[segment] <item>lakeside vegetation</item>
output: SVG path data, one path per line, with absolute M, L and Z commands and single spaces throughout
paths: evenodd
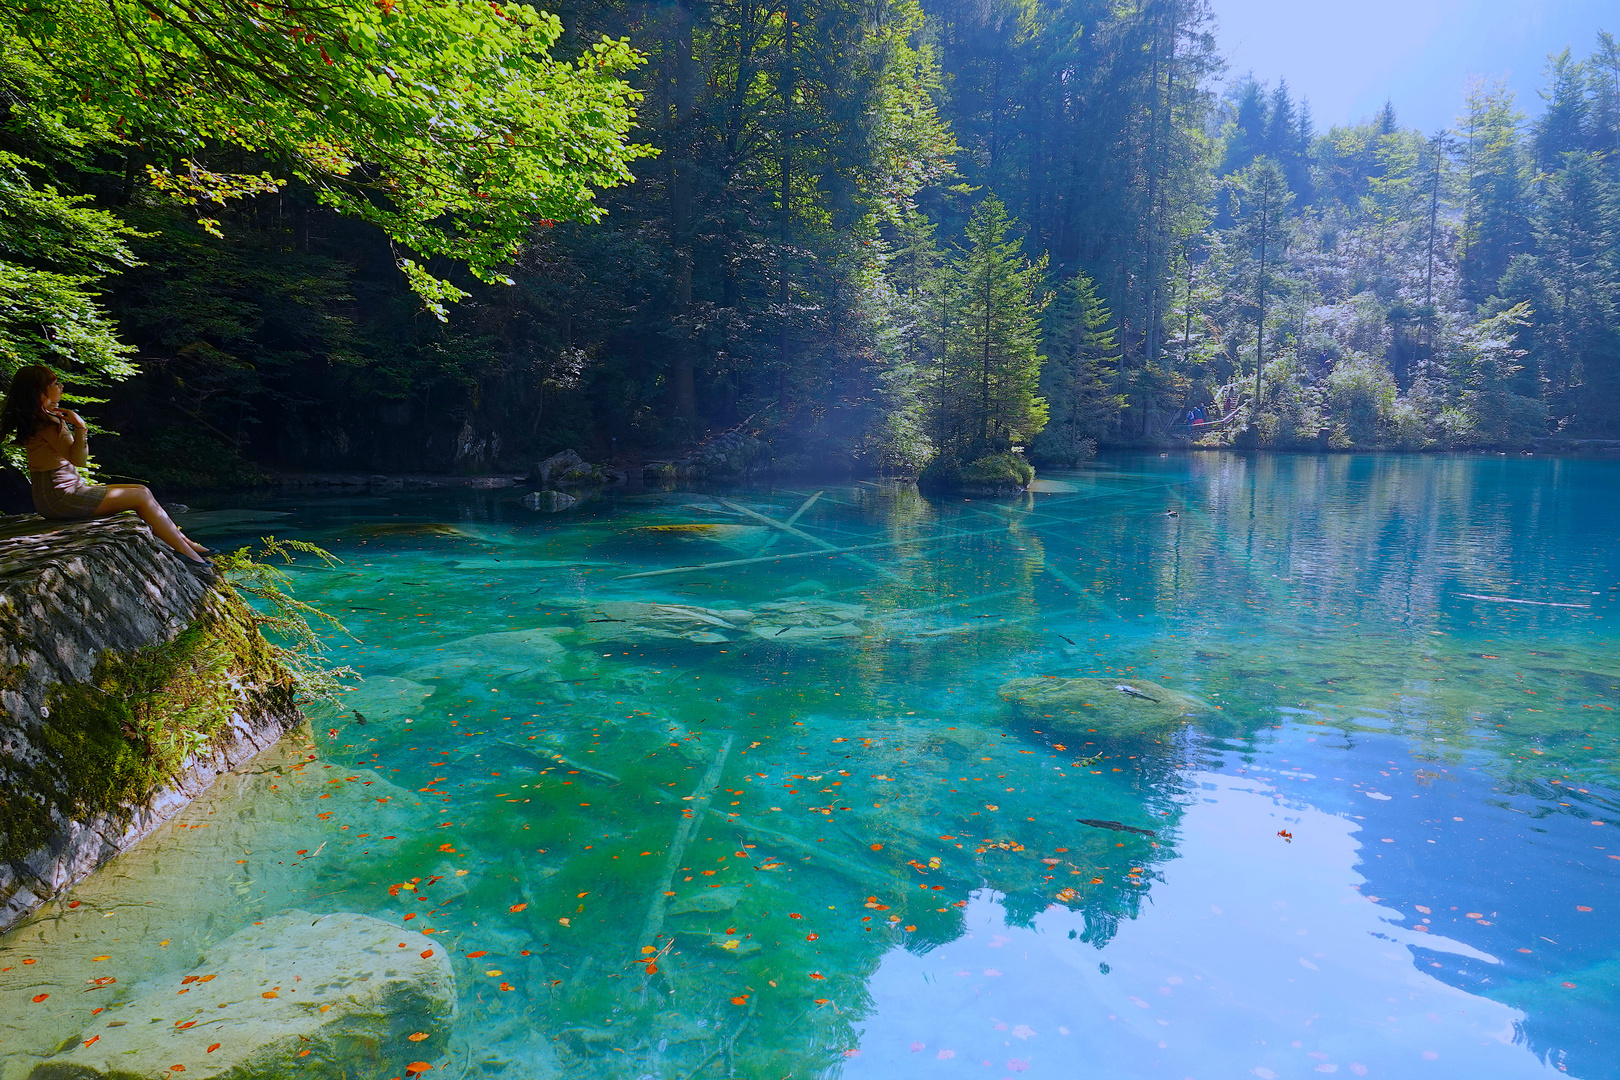
M 733 428 L 761 435 L 780 470 L 978 475 L 1017 446 L 1039 465 L 1072 465 L 1097 447 L 1189 438 L 1280 448 L 1481 448 L 1620 434 L 1620 47 L 1601 32 L 1589 51 L 1549 58 L 1543 106 L 1533 118 L 1501 85 L 1476 84 L 1450 131 L 1405 129 L 1393 104 L 1363 123 L 1316 131 L 1306 102 L 1252 77 L 1226 82 L 1203 0 L 970 5 L 947 0 L 561 4 L 552 16 L 521 5 L 382 1 L 316 10 L 291 2 L 180 7 L 156 0 L 95 9 L 0 3 L 0 367 L 43 360 L 63 371 L 109 436 L 96 443 L 106 470 L 164 484 L 241 484 L 268 466 L 376 471 L 517 469 L 565 446 L 599 458 L 656 456 Z M 1188 409 L 1223 423 L 1188 429 Z

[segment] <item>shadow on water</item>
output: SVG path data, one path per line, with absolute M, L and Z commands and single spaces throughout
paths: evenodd
M 281 908 L 358 911 L 433 933 L 456 955 L 463 1010 L 443 1071 L 459 1076 L 920 1076 L 924 1067 L 1068 1077 L 1080 1051 L 1113 1075 L 1283 1075 L 1328 1064 L 1361 1075 L 1403 1075 L 1431 1055 L 1483 1075 L 1614 1075 L 1617 941 L 1578 920 L 1620 869 L 1592 837 L 1618 823 L 1611 812 L 1620 680 L 1613 645 L 1617 511 L 1599 498 L 1616 473 L 1602 464 L 1486 458 L 1201 456 L 1112 458 L 1017 499 L 929 498 L 896 483 L 609 497 L 556 517 L 523 510 L 514 492 L 277 502 L 277 535 L 315 538 L 344 558 L 337 568 L 297 567 L 301 595 L 343 616 L 361 640 L 335 649 L 367 676 L 341 713 L 316 713 L 312 743 L 211 805 L 215 833 L 189 817 L 75 892 L 101 921 L 92 935 L 79 909 L 55 909 L 0 943 L 0 967 L 37 955 L 27 986 L 89 974 L 91 948 L 125 966 L 104 1007 L 129 986 L 194 962 L 197 948 Z M 0 979 L 0 1039 L 32 1055 L 88 1029 L 83 1009 L 26 1013 L 16 966 Z M 106 909 L 140 906 L 144 945 L 112 944 Z M 195 884 L 156 891 L 143 866 Z M 155 935 L 188 945 L 191 961 L 149 944 Z M 1534 937 L 1578 944 L 1521 952 Z

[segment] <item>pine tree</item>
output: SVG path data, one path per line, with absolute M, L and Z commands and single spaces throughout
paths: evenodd
M 1255 406 L 1257 411 L 1262 400 L 1266 321 L 1269 301 L 1275 297 L 1291 232 L 1287 212 L 1294 199 L 1282 171 L 1274 160 L 1261 158 L 1231 181 L 1237 204 L 1236 246 L 1243 256 L 1240 263 L 1243 285 L 1253 299 L 1256 353 L 1255 376 Z
M 1111 389 L 1120 353 L 1113 317 L 1088 275 L 1081 271 L 1063 285 L 1046 313 L 1044 340 L 1046 359 L 1041 370 L 1040 388 L 1052 414 L 1047 428 L 1032 442 L 1031 455 L 1039 460 L 1070 466 L 1090 456 L 1099 440 L 1114 434 L 1125 398 Z
M 1040 354 L 1040 314 L 1046 300 L 1039 294 L 1047 259 L 1032 261 L 1023 255 L 1019 238 L 1007 238 L 1013 227 L 1002 202 L 992 194 L 980 202 L 965 230 L 969 246 L 952 262 L 944 353 L 935 390 L 938 446 L 962 461 L 1002 451 L 1033 438 L 1046 426 L 1047 403 L 1039 396 Z
M 1462 148 L 1466 184 L 1461 258 L 1464 295 L 1477 304 L 1491 295 L 1514 255 L 1528 249 L 1530 239 L 1527 215 L 1528 193 L 1524 175 L 1521 131 L 1525 116 L 1515 107 L 1513 93 L 1501 83 L 1472 85 L 1466 97 L 1467 111 L 1458 124 L 1465 141 Z

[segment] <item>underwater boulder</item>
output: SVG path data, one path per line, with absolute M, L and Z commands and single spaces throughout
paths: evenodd
M 92 1021 L 65 1051 L 36 1066 L 28 1080 L 109 1080 L 187 1072 L 205 1076 L 342 1078 L 400 1075 L 410 1061 L 436 1059 L 444 1050 L 457 1008 L 453 970 L 445 947 L 430 938 L 361 914 L 341 913 L 319 916 L 297 909 L 246 928 L 209 949 L 193 971 L 148 981 Z
M 1210 710 L 1207 702 L 1145 680 L 1038 677 L 1011 680 L 1000 687 L 997 694 L 1008 704 L 1039 719 L 1067 720 L 1106 735 L 1132 735 L 1174 727 Z
M 758 606 L 748 627 L 749 633 L 763 641 L 775 643 L 825 643 L 854 638 L 876 632 L 866 617 L 867 609 L 865 605 L 846 604 L 818 598 L 769 601 Z
M 528 493 L 520 500 L 522 505 L 532 510 L 543 512 L 558 512 L 572 508 L 580 501 L 574 496 L 556 490 L 546 490 Z

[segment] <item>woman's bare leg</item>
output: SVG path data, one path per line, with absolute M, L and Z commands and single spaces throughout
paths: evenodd
M 134 510 L 151 529 L 154 534 L 191 561 L 199 563 L 205 562 L 146 487 L 141 485 L 110 485 L 97 511 L 97 516 L 105 516 L 123 510 Z

